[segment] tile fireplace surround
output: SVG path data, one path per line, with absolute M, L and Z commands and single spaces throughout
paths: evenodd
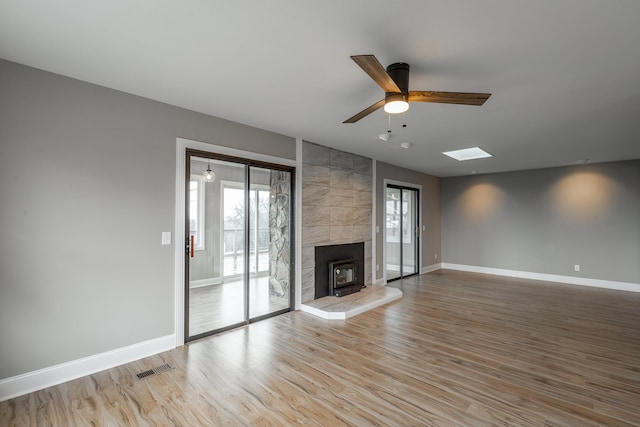
M 372 283 L 372 272 L 371 268 L 372 254 L 373 164 L 371 159 L 303 141 L 302 148 L 302 277 L 302 303 L 313 301 L 315 297 L 315 246 L 364 242 L 364 284 L 368 286 Z

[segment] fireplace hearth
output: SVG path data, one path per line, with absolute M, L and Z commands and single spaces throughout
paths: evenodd
M 355 292 L 359 292 L 364 286 L 364 242 L 336 245 L 318 246 L 315 249 L 315 299 L 321 298 L 325 296 L 334 296 L 341 297 Z

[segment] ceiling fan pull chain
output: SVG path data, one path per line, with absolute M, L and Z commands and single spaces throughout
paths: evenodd
M 387 133 L 391 134 L 392 130 L 391 129 L 391 115 L 392 114 L 388 113 L 388 128 Z

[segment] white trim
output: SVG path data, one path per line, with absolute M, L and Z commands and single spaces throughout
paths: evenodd
M 385 278 L 384 277 L 379 279 L 374 280 L 373 284 L 376 285 L 385 286 L 387 283 Z
M 565 283 L 569 284 L 618 290 L 636 292 L 640 292 L 640 284 L 636 283 L 611 281 L 607 280 L 596 279 L 541 273 L 485 267 L 446 263 L 441 263 L 443 269 L 447 269 L 489 274 L 544 281 Z
M 294 213 L 295 227 L 295 260 L 294 264 L 295 270 L 294 297 L 294 310 L 300 310 L 302 303 L 302 258 L 302 169 L 303 165 L 302 156 L 302 148 L 303 142 L 301 138 L 296 138 L 296 165 L 295 188 L 295 209 Z
M 424 274 L 444 268 L 442 267 L 442 263 L 437 263 L 427 266 L 423 267 L 420 272 L 420 274 Z
M 174 303 L 174 323 L 175 345 L 176 347 L 184 345 L 184 309 L 185 297 L 184 292 L 185 270 L 184 261 L 186 244 L 184 240 L 185 236 L 185 202 L 186 204 L 185 192 L 186 156 L 187 140 L 182 140 L 178 138 L 176 142 L 175 210 L 174 239 Z
M 175 237 L 174 256 L 175 271 L 174 280 L 174 290 L 175 300 L 174 311 L 175 343 L 176 347 L 184 345 L 185 340 L 184 333 L 184 280 L 185 274 L 184 255 L 185 245 L 184 247 L 185 199 L 186 149 L 192 149 L 210 153 L 227 155 L 252 160 L 262 161 L 279 165 L 296 167 L 299 161 L 252 152 L 181 138 L 176 138 L 176 171 L 175 218 L 174 233 Z M 296 248 L 295 266 L 300 265 L 300 256 Z M 298 169 L 296 176 L 297 183 L 301 176 Z M 295 238 L 298 245 L 300 233 Z M 296 188 L 296 199 L 300 195 Z M 297 217 L 296 228 L 300 224 Z M 298 158 L 298 149 L 296 145 L 296 155 Z
M 377 258 L 376 254 L 377 250 L 377 235 L 376 230 L 377 222 L 376 218 L 377 204 L 376 206 L 377 198 L 376 190 L 377 172 L 377 166 L 376 161 L 374 158 L 372 161 L 372 228 L 371 232 L 372 236 L 371 244 L 372 258 L 371 266 L 372 272 L 372 284 L 377 284 L 377 270 L 376 272 Z
M 69 381 L 120 365 L 144 358 L 155 354 L 175 348 L 176 339 L 174 335 L 169 335 L 157 338 L 75 360 L 8 378 L 0 380 L 0 402 L 9 399 Z

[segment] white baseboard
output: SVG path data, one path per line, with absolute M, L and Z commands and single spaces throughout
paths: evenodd
M 437 263 L 435 264 L 434 264 L 427 266 L 421 268 L 420 274 L 424 274 L 441 269 L 442 267 L 442 263 Z
M 189 281 L 189 288 L 191 289 L 196 288 L 213 285 L 217 285 L 222 283 L 222 278 L 220 277 L 216 277 L 214 278 L 210 278 L 197 280 L 193 280 Z
M 489 274 L 536 280 L 565 283 L 575 285 L 595 287 L 625 291 L 640 292 L 640 284 L 636 283 L 611 281 L 607 280 L 585 278 L 532 272 L 502 269 L 486 267 L 475 266 L 447 263 L 442 263 L 442 269 L 448 269 Z
M 176 344 L 176 338 L 173 334 L 113 350 L 30 372 L 12 377 L 0 380 L 0 402 L 5 400 L 39 390 L 88 375 L 175 348 Z
M 379 279 L 374 279 L 372 284 L 374 285 L 378 285 L 383 286 L 387 284 L 386 280 L 385 278 L 381 278 Z

